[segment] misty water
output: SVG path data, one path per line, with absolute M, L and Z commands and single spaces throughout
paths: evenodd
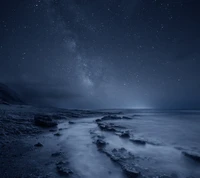
M 101 131 L 95 122 L 96 118 L 85 118 L 76 120 L 76 123 L 71 125 L 65 123 L 60 125 L 60 128 L 68 126 L 68 129 L 62 131 L 62 136 L 58 139 L 63 148 L 67 150 L 68 157 L 70 164 L 76 173 L 81 177 L 89 178 L 98 177 L 114 177 L 119 178 L 124 176 L 119 166 L 114 163 L 104 154 L 98 151 L 97 147 L 93 142 L 90 132 L 92 131 L 97 134 L 104 136 L 105 140 L 109 145 L 105 146 L 109 149 L 119 148 L 123 148 L 132 153 L 138 158 L 135 164 L 138 169 L 143 171 L 143 175 L 150 176 L 165 175 L 173 177 L 187 178 L 187 177 L 192 176 L 196 178 L 200 178 L 200 164 L 197 162 L 183 155 L 181 151 L 186 151 L 200 153 L 200 138 L 199 140 L 200 132 L 200 115 L 196 113 L 141 113 L 136 115 L 135 113 L 128 113 L 125 115 L 133 119 L 111 120 L 105 122 L 108 122 L 117 124 L 131 130 L 131 136 L 132 138 L 146 141 L 147 145 L 140 145 L 132 143 L 129 139 L 122 138 L 115 134 L 110 132 Z
M 69 159 L 70 164 L 78 175 L 78 176 L 86 178 L 94 178 L 92 177 L 99 178 L 103 177 L 114 178 L 123 178 L 124 176 L 121 171 L 119 167 L 116 167 L 112 161 L 107 157 L 103 154 L 98 151 L 96 145 L 91 142 L 93 142 L 91 138 L 90 130 L 95 128 L 97 127 L 95 123 L 93 122 L 96 118 L 91 118 L 87 119 L 83 119 L 76 121 L 76 124 L 70 125 L 67 130 L 64 131 L 63 135 L 60 139 L 62 146 L 66 148 L 67 149 L 67 153 L 69 156 L 68 161 Z M 63 125 L 61 125 L 61 127 L 66 127 Z

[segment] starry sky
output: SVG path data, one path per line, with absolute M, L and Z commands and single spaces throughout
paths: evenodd
M 9 85 L 18 92 L 25 101 L 41 105 L 47 105 L 68 108 L 140 108 L 193 109 L 200 108 L 200 0 L 1 0 L 0 5 L 0 82 Z

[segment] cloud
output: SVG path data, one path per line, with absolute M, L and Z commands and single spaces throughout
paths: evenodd
M 57 106 L 59 102 L 64 101 L 67 103 L 69 99 L 70 100 L 75 99 L 82 98 L 82 96 L 81 94 L 74 91 L 73 93 L 71 89 L 71 88 L 66 85 L 64 85 L 58 84 L 60 85 L 52 84 L 46 84 L 38 82 L 32 83 L 22 82 L 19 82 L 15 83 L 8 83 L 7 85 L 16 91 L 21 96 L 22 100 L 26 102 L 27 103 L 43 105 L 49 104 L 52 105 Z

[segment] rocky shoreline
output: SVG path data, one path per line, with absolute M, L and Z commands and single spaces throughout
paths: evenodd
M 8 107 L 1 110 L 1 115 L 0 124 L 1 128 L 0 133 L 1 142 L 0 147 L 0 165 L 1 163 L 0 174 L 5 178 L 23 178 L 28 177 L 32 178 L 38 177 L 43 178 L 66 177 L 78 178 L 81 177 L 97 177 L 104 172 L 104 177 L 109 177 L 113 178 L 117 175 L 121 178 L 182 178 L 179 174 L 161 171 L 157 170 L 153 165 L 157 164 L 155 158 L 147 155 L 148 148 L 156 151 L 169 150 L 165 145 L 155 143 L 135 136 L 135 131 L 122 123 L 130 122 L 138 116 L 131 116 L 118 115 L 118 113 L 97 112 L 73 110 L 63 110 L 59 111 L 48 109 L 43 110 L 29 107 L 16 106 L 11 108 Z M 186 161 L 195 161 L 190 164 L 199 164 L 199 154 L 183 150 L 179 150 L 175 148 L 170 148 L 170 150 Z M 113 168 L 103 167 L 101 171 L 91 169 L 94 163 L 90 162 L 89 158 L 93 153 L 94 159 L 100 167 L 105 163 Z M 83 155 L 88 162 L 88 173 L 84 171 L 84 164 L 81 156 L 77 156 L 77 154 Z M 136 150 L 143 150 L 142 154 L 137 154 Z M 199 178 L 192 175 L 183 178 Z M 92 152 L 85 153 L 89 147 Z M 102 160 L 98 163 L 95 157 Z M 119 174 L 114 172 L 115 169 L 119 170 Z M 76 167 L 80 164 L 83 168 Z M 107 159 L 111 160 L 110 164 Z M 106 173 L 104 169 L 108 170 Z M 80 116 L 85 116 L 84 118 Z

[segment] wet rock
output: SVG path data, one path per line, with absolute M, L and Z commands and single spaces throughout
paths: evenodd
M 127 138 L 131 137 L 130 136 L 130 134 L 128 130 L 124 131 L 120 134 L 120 137 Z
M 136 114 L 131 117 L 140 117 L 142 115 L 138 115 Z
M 121 160 L 134 159 L 134 155 L 129 152 L 124 148 L 119 148 L 121 149 L 113 149 L 112 152 L 113 156 L 117 158 L 119 158 L 119 160 Z
M 129 132 L 125 131 L 125 132 L 120 130 L 124 129 L 123 130 L 127 128 L 124 127 L 119 125 L 115 125 L 114 123 L 101 122 L 97 122 L 97 124 L 101 130 L 107 131 L 116 132 L 116 135 L 118 132 L 118 135 L 121 135 L 125 137 L 129 134 L 126 134 Z
M 64 176 L 70 176 L 68 175 L 73 174 L 73 171 L 71 169 L 67 168 L 67 163 L 62 161 L 61 161 L 57 163 L 56 165 L 57 173 L 58 171 L 59 175 Z
M 64 119 L 63 118 L 63 116 L 59 115 L 53 114 L 51 117 L 56 120 Z
M 102 149 L 102 152 L 106 154 L 109 158 L 115 162 L 120 165 L 120 166 L 127 176 L 131 178 L 135 178 L 139 177 L 140 173 L 140 172 L 135 169 L 135 166 L 133 162 L 134 162 L 135 158 L 133 154 L 129 152 L 124 148 L 119 148 L 121 149 L 114 149 L 110 151 L 105 149 Z
M 98 122 L 101 122 L 101 119 L 97 119 L 94 121 Z
M 114 125 L 107 123 L 98 123 L 98 127 L 99 126 L 101 130 L 110 131 L 116 132 L 117 131 L 114 127 Z
M 131 120 L 132 118 L 125 116 L 123 116 L 122 119 L 124 119 Z
M 75 124 L 75 122 L 71 121 L 67 122 L 70 124 Z
M 99 139 L 103 139 L 101 140 L 105 139 L 105 136 L 97 134 L 96 137 Z
M 57 165 L 57 169 L 58 173 L 62 176 L 70 176 L 68 175 L 73 174 L 73 171 L 71 169 L 60 166 L 62 165 Z
M 65 113 L 65 117 L 72 118 L 78 118 L 83 117 L 83 114 L 79 113 L 75 112 L 77 111 L 73 112 L 71 112 L 69 111 Z
M 104 140 L 105 138 L 106 137 L 100 134 L 95 133 L 95 131 L 91 130 L 90 129 L 90 133 L 92 138 L 95 142 L 93 143 L 96 143 L 97 139 L 99 139 Z
M 62 135 L 58 132 L 58 133 L 53 134 L 56 136 L 60 136 Z
M 173 172 L 170 176 L 170 178 L 178 178 L 178 175 L 174 173 Z M 189 177 L 188 176 L 188 178 L 189 178 Z M 192 177 L 191 176 L 191 178 L 192 178 Z
M 98 148 L 102 148 L 103 147 L 107 144 L 106 143 L 105 141 L 101 139 L 97 139 L 96 144 Z
M 171 176 L 165 175 L 156 176 L 159 178 L 177 178 L 177 176 L 174 177 L 172 174 Z
M 51 156 L 53 157 L 57 157 L 61 155 L 61 152 L 54 152 L 56 153 L 52 153 Z
M 110 151 L 109 151 L 105 149 L 102 150 L 104 153 L 114 161 L 119 163 L 120 165 L 120 163 L 125 161 L 128 160 L 134 160 L 134 155 L 129 152 L 124 148 L 119 148 L 121 149 L 114 149 Z
M 52 132 L 56 132 L 58 130 L 56 129 L 51 129 L 48 131 Z
M 52 116 L 46 115 L 35 115 L 34 117 L 34 121 L 35 125 L 42 127 L 48 127 L 46 128 L 50 127 L 54 127 L 57 126 L 57 122 L 53 121 L 54 120 L 50 117 Z
M 57 165 L 68 165 L 68 162 L 64 161 L 60 161 L 55 164 Z
M 190 158 L 195 161 L 200 162 L 200 154 L 189 152 L 187 152 L 183 151 L 182 154 L 183 154 L 187 157 Z
M 146 141 L 141 140 L 137 139 L 130 139 L 130 141 L 136 144 L 142 145 L 146 145 Z
M 110 115 L 106 116 L 105 115 L 102 119 L 101 117 L 101 121 L 110 120 L 116 120 L 123 119 L 121 117 L 114 115 Z
M 39 142 L 33 146 L 38 147 L 44 147 L 42 146 L 44 145 Z
M 136 171 L 135 168 L 132 167 L 128 165 L 124 165 L 122 168 L 126 175 L 130 178 L 135 178 L 139 177 L 140 173 L 141 172 Z
M 126 127 L 118 125 L 115 125 L 114 123 L 113 127 L 119 129 L 126 129 Z

